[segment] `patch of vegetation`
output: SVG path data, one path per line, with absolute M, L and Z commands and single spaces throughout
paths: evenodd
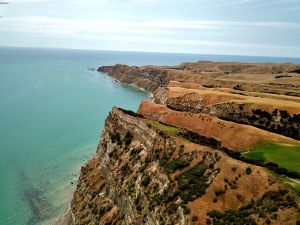
M 133 136 L 130 131 L 127 131 L 125 135 L 124 140 L 125 146 L 127 146 L 132 142 Z
M 110 131 L 109 135 L 112 143 L 118 143 L 116 144 L 121 145 L 122 144 L 120 132 L 119 134 L 118 132 L 112 133 Z
M 289 171 L 288 169 L 280 167 L 280 166 L 275 163 L 271 162 L 263 163 L 265 162 L 258 158 L 262 155 L 260 154 L 258 154 L 258 156 L 255 160 L 254 156 L 253 158 L 246 157 L 246 155 L 251 153 L 251 151 L 246 153 L 240 154 L 242 153 L 232 151 L 223 147 L 222 150 L 228 154 L 231 157 L 245 162 L 251 164 L 265 167 L 271 171 L 276 173 L 280 175 L 284 175 L 293 178 L 300 179 L 300 173 L 292 171 Z M 285 152 L 283 151 L 285 150 L 281 151 L 277 157 Z M 281 162 L 286 164 L 289 161 L 283 162 L 283 161 Z
M 215 224 L 258 224 L 252 217 L 265 218 L 269 219 L 269 224 L 271 224 L 273 220 L 277 220 L 277 216 L 276 212 L 277 212 L 279 208 L 286 208 L 297 207 L 297 204 L 294 198 L 290 196 L 288 190 L 280 189 L 282 190 L 266 192 L 262 197 L 262 198 L 257 201 L 252 201 L 248 204 L 241 207 L 237 210 L 228 210 L 223 213 L 215 210 L 208 212 L 208 216 L 212 219 L 212 223 Z M 211 221 L 206 224 L 211 224 Z
M 194 215 L 193 215 L 191 219 L 192 221 L 193 222 L 199 221 L 198 220 L 198 216 Z
M 182 173 L 176 176 L 175 179 L 178 183 L 179 196 L 180 196 L 183 201 L 184 204 L 186 204 L 190 201 L 192 201 L 199 197 L 200 197 L 204 194 L 206 189 L 209 185 L 208 182 L 208 178 L 204 174 L 207 168 L 207 167 L 199 163 L 199 164 L 196 165 L 188 169 Z
M 237 84 L 239 85 L 234 86 L 233 89 L 236 90 L 242 90 L 243 91 L 242 87 L 240 86 L 242 85 Z
M 249 217 L 243 212 L 233 210 L 229 210 L 227 211 L 223 214 L 220 212 L 215 210 L 208 212 L 208 216 L 213 219 L 213 224 L 229 224 L 242 225 L 247 224 L 252 225 L 257 224 L 253 218 Z M 210 224 L 212 223 L 207 223 Z
M 259 109 L 253 109 L 251 113 L 241 113 L 241 111 L 237 110 L 237 113 L 232 113 L 220 118 L 235 122 L 247 124 L 266 130 L 276 133 L 291 137 L 295 139 L 300 140 L 300 125 L 299 127 L 300 119 L 300 114 L 295 114 L 290 115 L 286 110 L 280 110 L 276 109 L 271 112 L 266 111 Z M 277 120 L 279 114 L 281 116 L 280 121 Z
M 107 144 L 106 140 L 102 140 L 102 145 L 104 148 L 105 150 L 107 148 Z
M 142 150 L 141 148 L 135 148 L 131 150 L 130 155 L 132 158 L 137 159 L 139 154 Z
M 153 127 L 164 132 L 176 134 L 180 131 L 180 128 L 178 128 L 171 126 L 162 124 L 152 120 L 148 120 L 148 124 L 149 124 Z
M 143 203 L 140 195 L 138 195 L 135 200 L 134 202 L 136 207 L 137 212 L 140 214 L 142 213 L 143 207 Z
M 247 167 L 245 172 L 246 172 L 247 175 L 250 175 L 252 173 L 252 169 L 249 167 Z
M 114 159 L 117 160 L 119 159 L 120 155 L 120 149 L 117 147 L 115 148 L 110 152 L 108 154 L 109 157 Z
M 125 163 L 121 168 L 121 169 L 125 174 L 129 174 L 128 173 L 132 172 L 128 164 L 129 163 Z
M 190 213 L 190 209 L 185 205 L 182 205 L 184 215 L 185 214 L 186 215 Z
M 164 167 L 164 169 L 167 163 L 171 157 L 171 153 L 164 152 L 162 156 L 159 161 L 160 166 Z
M 221 148 L 221 143 L 215 139 L 213 138 L 208 138 L 197 133 L 192 131 L 186 130 L 181 130 L 179 133 L 179 135 L 188 140 L 195 143 L 218 149 Z
M 215 195 L 218 197 L 226 193 L 226 190 L 222 189 L 219 189 L 215 191 Z
M 141 182 L 141 184 L 145 187 L 147 187 L 149 185 L 150 181 L 150 177 L 147 173 L 143 178 Z
M 130 194 L 134 194 L 135 190 L 135 183 L 137 179 L 137 175 L 136 174 L 132 175 L 132 176 L 128 182 L 127 186 L 128 188 L 128 190 Z
M 190 161 L 186 160 L 188 159 L 180 158 L 177 158 L 173 159 L 168 163 L 167 164 L 165 167 L 168 172 L 172 173 L 179 169 L 182 169 L 190 165 Z
M 300 174 L 300 146 L 290 146 L 272 143 L 269 143 L 259 146 L 248 152 L 243 154 L 244 157 L 252 159 L 256 159 L 261 161 L 265 163 L 270 162 L 274 163 L 280 166 L 281 167 L 286 169 L 291 172 L 296 172 Z
M 144 118 L 145 117 L 141 114 L 136 113 L 130 110 L 126 110 L 121 108 L 118 108 L 119 110 L 126 114 L 131 116 L 140 118 Z
M 270 172 L 274 177 L 282 182 L 287 184 L 293 188 L 296 192 L 299 197 L 300 197 L 300 185 L 299 180 L 297 183 L 297 180 L 293 179 L 283 176 L 279 176 L 278 174 L 271 172 Z

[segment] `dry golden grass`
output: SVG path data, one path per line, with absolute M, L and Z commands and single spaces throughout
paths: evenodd
M 287 100 L 265 97 L 260 97 L 241 95 L 228 92 L 220 91 L 212 89 L 195 89 L 179 87 L 168 87 L 169 91 L 169 98 L 174 98 L 181 97 L 187 94 L 194 93 L 192 101 L 201 101 L 202 104 L 206 106 L 211 105 L 229 102 L 234 102 L 238 104 L 251 104 L 253 109 L 257 109 L 256 108 L 272 112 L 275 109 L 283 110 L 287 110 L 291 114 L 296 114 L 300 113 L 300 102 L 291 101 Z
M 287 137 L 273 133 L 250 126 L 227 121 L 222 120 L 216 117 L 207 114 L 199 113 L 200 114 L 185 112 L 180 112 L 169 109 L 165 106 L 143 101 L 140 106 L 138 112 L 150 118 L 166 124 L 190 130 L 198 133 L 204 136 L 214 138 L 221 141 L 222 145 L 230 149 L 243 152 L 248 150 L 261 143 L 268 142 L 274 142 L 292 144 L 299 144 L 299 142 Z

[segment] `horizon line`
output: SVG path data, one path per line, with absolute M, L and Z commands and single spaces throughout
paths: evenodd
M 279 58 L 294 59 L 300 59 L 300 55 L 298 56 L 280 56 L 260 55 L 253 55 L 233 54 L 224 54 L 220 53 L 216 54 L 208 53 L 200 53 L 180 52 L 173 52 L 153 51 L 147 51 L 139 50 L 141 51 L 131 50 L 125 50 L 105 49 L 99 49 L 81 48 L 77 48 L 59 47 L 55 47 L 35 46 L 10 46 L 0 45 L 0 48 L 23 48 L 42 49 L 48 49 L 75 50 L 79 50 L 98 51 L 119 52 L 141 53 L 168 54 L 174 54 L 193 55 L 199 55 L 218 56 L 238 56 L 243 57 L 272 58 L 276 58 L 281 59 Z

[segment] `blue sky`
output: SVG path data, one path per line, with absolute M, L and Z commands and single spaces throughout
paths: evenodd
M 47 47 L 133 51 L 171 52 L 210 54 L 249 55 L 300 57 L 300 0 L 177 0 L 45 0 L 4 0 L 10 4 L 0 4 L 0 46 Z

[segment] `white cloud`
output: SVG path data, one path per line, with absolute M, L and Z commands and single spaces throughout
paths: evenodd
M 45 2 L 50 2 L 54 0 L 7 0 L 11 3 L 30 3 L 30 2 L 34 3 Z
M 206 40 L 186 39 L 159 38 L 140 37 L 127 35 L 85 35 L 81 38 L 85 39 L 100 40 L 107 40 L 119 42 L 120 41 L 124 42 L 141 43 L 155 44 L 174 45 L 184 45 L 201 46 L 222 47 L 233 48 L 236 50 L 243 50 L 247 49 L 258 50 L 263 51 L 261 50 L 269 51 L 267 50 L 286 51 L 292 50 L 295 51 L 300 51 L 300 47 L 282 46 L 263 44 L 241 43 L 237 42 L 215 41 Z
M 299 7 L 300 5 L 300 0 L 208 0 L 198 0 L 200 1 L 196 1 L 204 7 L 214 8 L 219 7 L 235 6 L 246 7 L 269 7 L 276 6 L 287 7 L 294 6 Z M 187 2 L 191 2 L 195 3 L 195 1 L 193 0 L 186 0 Z
M 41 37 L 66 39 L 67 38 L 81 40 L 108 41 L 118 44 L 122 43 L 143 44 L 173 46 L 176 50 L 176 46 L 187 46 L 204 47 L 213 49 L 217 48 L 224 49 L 233 49 L 237 51 L 243 52 L 250 51 L 265 52 L 267 56 L 268 52 L 281 51 L 300 52 L 300 47 L 284 46 L 266 43 L 251 43 L 238 41 L 234 40 L 230 41 L 225 41 L 219 38 L 214 40 L 202 37 L 201 33 L 206 32 L 210 30 L 218 33 L 218 29 L 239 29 L 247 27 L 259 27 L 275 29 L 300 29 L 300 23 L 291 23 L 271 21 L 267 22 L 260 21 L 254 22 L 218 21 L 194 20 L 162 20 L 140 21 L 115 21 L 93 20 L 65 19 L 60 18 L 44 17 L 27 16 L 25 17 L 5 17 L 0 20 L 0 32 L 11 33 L 18 37 L 18 33 L 26 34 L 33 34 Z M 198 32 L 198 35 L 188 38 L 189 34 L 185 29 L 192 29 Z
M 241 28 L 254 27 L 279 28 L 300 29 L 300 23 L 269 21 L 242 22 L 230 21 L 204 20 L 159 20 L 135 21 L 91 20 L 67 19 L 38 16 L 26 16 L 22 17 L 5 17 L 1 19 L 1 31 L 5 31 L 9 29 L 13 29 L 17 31 L 21 28 L 30 28 L 35 27 L 41 29 L 41 33 L 45 29 L 49 28 L 62 29 L 73 29 L 79 32 L 84 31 L 88 31 L 97 32 L 97 30 L 103 30 L 132 29 L 144 30 L 149 29 L 159 30 L 170 29 L 176 30 L 177 29 L 209 29 L 230 28 L 234 28 L 236 29 Z

